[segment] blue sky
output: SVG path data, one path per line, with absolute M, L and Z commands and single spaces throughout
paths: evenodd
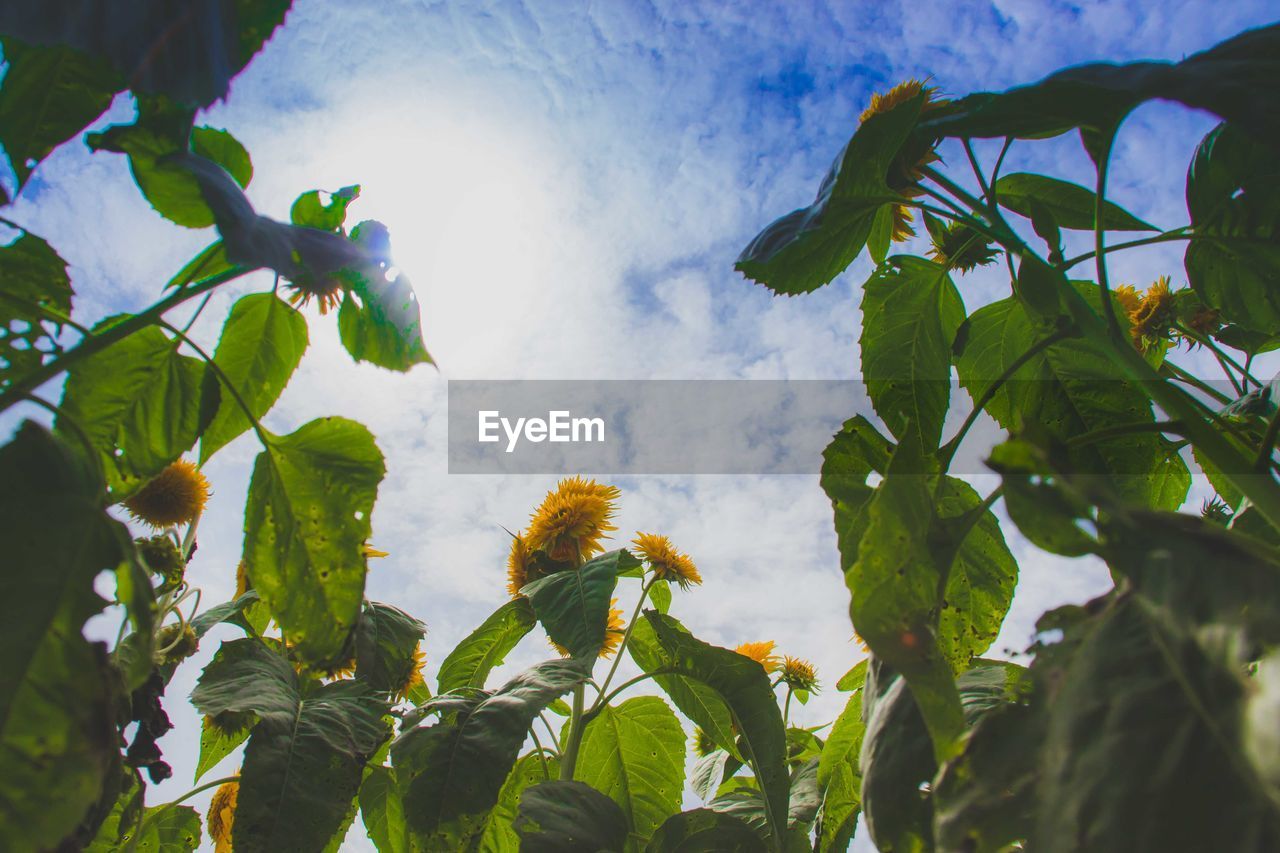
M 378 218 L 390 225 L 397 264 L 412 278 L 423 306 L 426 344 L 441 365 L 402 376 L 352 363 L 337 343 L 333 318 L 311 313 L 312 349 L 266 425 L 284 433 L 321 414 L 343 414 L 369 424 L 390 467 L 374 516 L 374 543 L 392 555 L 372 565 L 368 597 L 393 602 L 428 622 L 429 673 L 460 638 L 504 600 L 505 527 L 518 529 L 555 478 L 447 476 L 444 454 L 446 378 L 852 378 L 858 376 L 859 286 L 870 270 L 864 257 L 833 285 L 804 298 L 775 298 L 731 269 L 738 251 L 771 219 L 807 203 L 871 95 L 906 77 L 929 77 L 949 96 L 1033 81 L 1065 65 L 1102 59 L 1179 58 L 1269 19 L 1265 2 L 882 2 L 818 3 L 326 2 L 300 0 L 281 30 L 202 122 L 231 130 L 249 149 L 256 168 L 249 195 L 260 212 L 283 218 L 299 192 L 362 183 L 353 218 Z M 827 501 L 810 477 L 624 478 L 620 530 L 665 532 L 700 565 L 706 585 L 677 597 L 673 610 L 702 638 L 723 644 L 774 638 L 782 651 L 814 660 L 828 688 L 798 715 L 803 724 L 826 722 L 843 706 L 833 682 L 856 660 Z M 152 303 L 167 278 L 212 236 L 171 225 L 152 212 L 133 186 L 123 159 L 70 143 L 51 156 L 9 215 L 53 243 L 72 265 L 81 322 Z M 1139 216 L 1169 228 L 1186 220 L 1181 189 L 1190 152 L 1214 120 L 1168 104 L 1141 107 L 1123 129 L 1113 168 L 1115 198 Z M 223 450 L 206 467 L 215 492 L 191 572 L 209 604 L 225 600 L 232 590 L 253 441 L 248 435 Z M 1013 612 L 996 648 L 1024 647 L 1035 616 L 1053 604 L 1084 599 L 1108 583 L 1104 568 L 1036 553 L 1006 528 L 1023 573 Z M 183 700 L 211 647 L 174 679 L 167 705 L 179 728 L 161 742 L 177 775 L 152 793 L 157 803 L 189 789 L 199 726 Z M 1005 171 L 1030 168 L 1088 181 L 1088 162 L 1075 140 L 1015 146 Z M 1143 285 L 1165 272 L 1184 285 L 1178 250 L 1153 249 L 1118 261 L 1114 278 Z M 210 346 L 235 296 L 271 285 L 257 275 L 217 295 L 194 330 Z M 994 268 L 957 281 L 970 311 L 1008 290 Z M 540 638 L 530 637 L 511 658 L 511 669 L 549 656 Z M 108 118 L 127 122 L 133 105 L 121 97 Z M 349 850 L 371 849 L 358 826 L 348 837 Z

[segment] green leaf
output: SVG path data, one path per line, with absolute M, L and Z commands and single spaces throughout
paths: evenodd
M 536 621 L 533 609 L 527 598 L 521 596 L 501 606 L 454 648 L 440 665 L 437 692 L 443 694 L 463 688 L 483 688 L 490 672 L 505 661 L 506 656 L 532 628 Z
M 521 796 L 515 830 L 521 839 L 520 850 L 524 853 L 597 853 L 601 851 L 622 851 L 627 838 L 626 816 L 615 802 L 582 782 L 553 780 L 526 789 Z
M 1206 136 L 1198 148 L 1188 173 L 1186 197 L 1196 237 L 1188 242 L 1184 260 L 1189 282 L 1206 305 L 1219 310 L 1225 320 L 1271 337 L 1280 332 L 1280 248 L 1280 171 L 1270 144 L 1251 139 L 1234 126 L 1221 124 Z
M 387 706 L 359 682 L 343 681 L 326 684 L 301 680 L 288 661 L 258 640 L 244 639 L 224 643 L 202 674 L 190 700 L 204 714 L 225 719 L 252 714 L 258 717 L 245 748 L 232 840 L 237 851 L 272 851 L 282 849 L 320 849 L 338 832 L 359 789 L 365 765 L 388 737 Z
M 1112 358 L 1084 339 L 1073 339 L 1055 344 L 1026 362 L 992 397 L 985 409 L 1005 430 L 1018 431 L 1030 422 L 1042 425 L 1059 441 L 1066 442 L 1102 429 L 1155 422 L 1150 401 L 1137 385 L 1119 378 Z M 1075 472 L 1106 476 L 1125 500 L 1151 507 L 1173 509 L 1182 504 L 1190 484 L 1189 471 L 1169 442 L 1157 434 L 1137 432 L 1103 439 L 1065 450 Z M 1048 334 L 1036 330 L 1021 304 L 1013 297 L 983 306 L 969 318 L 965 345 L 955 360 L 961 383 L 976 401 L 1021 356 Z M 1100 311 L 1099 290 L 1093 285 L 1074 283 Z
M 420 363 L 433 363 L 423 343 L 419 303 L 407 276 L 399 272 L 389 280 L 386 267 L 376 266 L 349 272 L 345 275 L 349 287 L 340 307 L 338 317 L 339 334 L 343 345 L 356 361 L 368 362 L 380 367 L 403 372 Z M 360 229 L 368 224 L 363 223 L 352 232 L 352 239 L 359 239 Z
M 255 462 L 245 514 L 244 562 L 254 585 L 302 659 L 316 666 L 340 664 L 363 601 L 366 561 L 361 548 L 370 536 L 370 519 L 378 485 L 386 472 L 383 458 L 367 428 L 350 420 L 333 417 L 313 420 L 288 436 L 273 437 Z
M 201 839 L 201 822 L 199 813 L 189 805 L 152 807 L 144 810 L 142 831 L 132 849 L 144 853 L 189 853 L 199 846 Z
M 246 610 L 261 600 L 255 589 L 250 589 L 232 601 L 208 608 L 189 622 L 199 639 L 216 625 L 229 622 L 242 628 L 252 635 L 261 632 L 252 629 L 245 614 Z
M 72 308 L 72 290 L 65 261 L 42 239 L 25 232 L 16 240 L 0 249 L 0 280 L 4 286 L 0 293 L 0 388 L 6 387 L 20 377 L 41 366 L 45 353 L 56 353 L 60 351 L 55 339 L 62 325 L 48 320 L 43 309 L 50 309 L 69 316 Z
M 430 849 L 459 846 L 480 831 L 485 814 L 492 808 L 527 736 L 527 730 L 540 710 L 588 677 L 591 660 L 556 660 L 545 662 L 521 673 L 493 694 L 481 693 L 440 697 L 427 704 L 426 710 L 439 710 L 444 717 L 438 724 L 404 729 L 390 750 L 403 791 L 405 811 L 416 840 Z
M 527 788 L 547 780 L 558 778 L 560 765 L 558 757 L 545 755 L 545 766 L 537 754 L 531 753 L 520 758 L 512 769 L 499 794 L 498 800 L 486 819 L 484 830 L 479 842 L 479 850 L 483 853 L 506 853 L 518 850 L 520 841 L 513 827 L 518 815 L 518 804 L 523 793 Z
M 1280 135 L 1280 110 L 1272 83 L 1280 65 L 1280 24 L 1247 31 L 1212 48 L 1177 62 L 1096 63 L 1076 66 L 1055 73 L 1036 84 L 1014 88 L 1002 93 L 977 93 L 958 100 L 921 125 L 921 132 L 956 137 L 992 137 L 1043 138 L 1077 128 L 1107 134 L 1134 108 L 1148 99 L 1167 99 L 1212 112 L 1240 126 L 1259 139 L 1270 140 Z
M 222 331 L 213 359 L 233 389 L 249 408 L 255 419 L 261 419 L 277 401 L 306 350 L 309 340 L 306 319 L 271 292 L 245 295 L 234 304 Z M 224 391 L 225 401 L 202 436 L 200 454 L 202 464 L 219 449 L 250 428 L 251 424 L 231 391 Z
M 178 288 L 232 270 L 233 266 L 227 257 L 225 247 L 221 240 L 217 240 L 204 249 L 194 257 L 165 285 L 165 289 Z
M 114 95 L 124 84 L 104 63 L 63 47 L 33 47 L 7 36 L 0 41 L 8 68 L 0 88 L 0 140 L 17 177 L 19 190 L 27 180 L 32 170 L 56 147 L 89 125 L 109 107 Z M 0 31 L 11 33 L 9 29 L 0 27 Z
M 137 826 L 142 813 L 146 787 L 138 776 L 136 770 L 124 771 L 118 767 L 114 774 L 109 774 L 102 793 L 104 798 L 109 798 L 112 793 L 116 795 L 109 812 L 104 815 L 92 838 L 83 849 L 87 853 L 113 853 L 121 849 L 121 842 L 131 837 Z M 88 828 L 84 822 L 73 839 L 67 839 L 63 842 L 85 843 L 85 836 L 81 833 Z M 119 782 L 112 782 L 112 775 L 118 776 Z M 92 817 L 85 819 L 91 824 Z M 88 815 L 93 816 L 94 809 Z M 96 808 L 101 808 L 101 801 Z
M 290 215 L 291 222 L 295 225 L 314 228 L 327 231 L 340 231 L 345 222 L 347 206 L 360 196 L 360 185 L 351 185 L 332 193 L 328 193 L 330 201 L 325 205 L 321 200 L 321 191 L 314 190 L 301 194 L 291 206 Z
M 178 343 L 153 326 L 142 329 L 103 349 L 93 357 L 76 363 L 69 369 L 55 431 L 73 441 L 80 432 L 64 421 L 75 422 L 98 452 L 113 502 L 123 500 L 191 448 L 216 411 L 219 397 L 216 379 L 203 360 L 178 354 Z M 94 328 L 99 331 L 113 325 L 116 319 L 107 319 Z
M 605 640 L 608 611 L 618 575 L 639 565 L 639 561 L 625 549 L 619 549 L 596 557 L 577 569 L 565 569 L 526 584 L 520 591 L 531 601 L 535 613 L 552 640 L 576 657 L 595 659 Z
M 892 434 L 903 441 L 909 433 L 931 448 L 938 444 L 950 397 L 952 342 L 965 316 L 963 303 L 945 267 L 913 256 L 895 256 L 877 270 L 863 287 L 863 332 L 860 340 L 862 373 L 872 402 Z
M 108 60 L 135 93 L 163 94 L 194 107 L 206 107 L 226 95 L 231 78 L 238 74 L 282 22 L 292 0 L 271 0 L 259 3 L 235 3 L 222 1 L 205 6 L 129 6 L 114 10 L 109 22 L 93 15 L 49 14 L 48 8 L 14 4 L 0 6 L 0 32 L 11 34 L 33 44 L 64 44 L 77 52 Z
M 672 595 L 669 581 L 663 580 L 656 580 L 652 582 L 649 592 L 649 599 L 652 603 L 655 609 L 663 613 L 668 613 L 672 599 Z
M 704 808 L 680 813 L 672 816 L 660 827 L 646 848 L 647 853 L 763 853 L 766 849 L 765 843 L 749 825 L 727 813 Z
M 375 692 L 396 695 L 403 695 L 412 676 L 420 667 L 417 655 L 419 644 L 425 636 L 426 628 L 423 623 L 391 605 L 365 601 L 356 630 L 356 678 L 370 686 Z
M 108 670 L 104 646 L 87 642 L 80 631 L 87 620 L 102 609 L 104 602 L 94 591 L 94 578 L 124 560 L 129 541 L 127 531 L 102 510 L 102 487 L 85 473 L 71 453 L 42 428 L 26 421 L 12 441 L 0 449 L 0 481 L 6 486 L 0 500 L 0 532 L 7 547 L 5 569 L 0 575 L 0 620 L 5 627 L 5 641 L 0 644 L 0 767 L 0 819 L 8 846 L 22 850 L 51 849 L 72 832 L 99 797 L 105 778 L 119 754 L 119 740 L 114 723 L 112 675 Z
M 790 295 L 810 292 L 830 282 L 857 258 L 872 233 L 878 210 L 902 199 L 886 182 L 886 174 L 917 120 L 925 97 L 921 95 L 885 113 L 874 115 L 862 123 L 836 159 L 822 183 L 814 203 L 778 219 L 761 232 L 741 254 L 734 267 L 749 278 L 769 287 L 774 293 Z
M 994 188 L 999 205 L 1031 219 L 1033 201 L 1043 205 L 1061 228 L 1093 231 L 1096 196 L 1093 191 L 1072 183 L 1033 173 L 1013 173 L 1000 177 Z M 1103 206 L 1103 225 L 1106 230 L 1125 231 L 1158 231 L 1159 229 L 1140 220 L 1120 207 L 1108 201 Z
M 802 833 L 807 837 L 812 828 L 823 799 L 823 793 L 818 781 L 818 768 L 819 758 L 816 755 L 794 769 L 791 778 L 788 823 L 789 837 Z
M 678 719 L 662 699 L 653 695 L 630 699 L 615 707 L 606 706 L 585 727 L 574 775 L 576 779 L 611 797 L 623 810 L 629 830 L 625 850 L 639 850 L 669 815 L 679 811 L 684 783 L 685 736 Z
M 1102 852 L 1135 849 L 1194 851 L 1214 849 L 1272 849 L 1280 845 L 1280 812 L 1242 752 L 1243 702 L 1247 692 L 1236 663 L 1207 648 L 1160 609 L 1132 595 L 1118 601 L 1084 627 L 1074 652 L 1053 678 L 1056 686 L 1041 754 L 1041 776 L 1037 786 L 1037 818 L 1027 848 L 1048 851 L 1084 849 Z
M 765 795 L 765 808 L 773 837 L 779 841 L 785 837 L 789 790 L 789 781 L 786 768 L 786 736 L 780 713 L 768 677 L 759 663 L 734 652 L 702 642 L 684 632 L 674 619 L 654 611 L 646 611 L 643 616 L 654 630 L 667 670 L 713 689 L 731 712 L 744 755 L 753 769 Z
M 205 126 L 193 128 L 191 135 L 191 151 L 223 167 L 241 187 L 247 187 L 253 177 L 253 168 L 251 159 L 246 149 L 234 136 L 224 129 L 218 129 Z
M 839 691 L 844 692 L 848 692 L 861 689 L 865 681 L 869 658 L 864 658 L 851 669 L 842 676 L 838 681 L 836 686 Z
M 627 648 L 634 662 L 645 673 L 663 672 L 653 678 L 681 712 L 699 727 L 719 746 L 735 758 L 740 758 L 730 710 L 714 689 L 697 680 L 680 675 L 665 672 L 668 659 L 651 624 L 646 620 L 636 620 Z M 687 629 L 672 617 L 667 617 L 670 624 L 687 634 Z
M 246 741 L 256 719 L 251 716 L 246 719 L 244 724 L 229 731 L 216 724 L 209 717 L 203 718 L 198 759 L 193 782 L 198 783 L 201 778 Z
M 411 843 L 394 768 L 383 766 L 370 767 L 359 791 L 359 808 L 366 831 L 379 853 L 410 853 Z
M 704 756 L 700 756 L 695 763 L 690 775 L 690 786 L 696 794 L 704 800 L 712 799 L 717 789 L 742 765 L 723 750 L 717 749 Z

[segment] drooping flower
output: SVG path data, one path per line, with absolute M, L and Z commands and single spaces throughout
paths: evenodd
M 695 727 L 693 739 L 693 748 L 696 754 L 700 757 L 705 757 L 719 748 L 715 741 L 700 727 Z
M 171 623 L 160 628 L 155 637 L 155 655 L 157 664 L 176 664 L 194 654 L 198 649 L 199 643 L 195 631 L 189 624 Z
M 512 598 L 518 597 L 522 588 L 529 580 L 529 570 L 532 564 L 532 555 L 529 550 L 522 534 L 518 533 L 513 536 L 507 563 L 508 584 L 507 589 Z
M 335 275 L 318 275 L 308 272 L 286 283 L 291 292 L 289 296 L 290 303 L 296 307 L 305 307 L 314 297 L 322 315 L 337 307 L 344 291 L 344 283 L 341 278 Z
M 1144 352 L 1169 335 L 1171 325 L 1176 317 L 1176 312 L 1173 295 L 1170 290 L 1168 276 L 1162 276 L 1145 291 L 1139 307 L 1130 313 L 1131 328 L 1130 332 L 1135 346 Z
M 930 255 L 938 263 L 950 269 L 967 272 L 979 266 L 988 265 L 994 261 L 999 253 L 984 236 L 963 223 L 956 222 L 943 227 L 941 231 L 933 236 Z
M 215 842 L 215 853 L 232 853 L 232 833 L 238 797 L 238 781 L 226 782 L 216 790 L 207 813 L 207 828 L 210 838 Z
M 125 501 L 124 505 L 134 518 L 157 528 L 163 528 L 188 523 L 196 518 L 203 510 L 210 495 L 209 483 L 195 464 L 185 459 L 181 459 L 168 466 Z
M 818 688 L 818 682 L 816 674 L 816 669 L 810 662 L 789 656 L 785 656 L 782 668 L 782 679 L 794 690 L 801 690 L 811 692 L 816 692 Z
M 940 159 L 936 153 L 936 141 L 912 139 L 908 141 L 893 162 L 886 177 L 890 187 L 910 198 L 918 197 L 922 191 L 910 187 L 922 177 L 921 169 Z M 895 108 L 919 96 L 925 97 L 919 113 L 921 118 L 946 104 L 947 100 L 937 97 L 938 89 L 916 79 L 908 79 L 882 94 L 874 93 L 869 105 L 860 116 L 860 124 L 875 116 L 890 112 Z M 898 204 L 892 207 L 893 222 L 891 236 L 893 242 L 901 242 L 916 234 L 911 222 L 912 212 L 910 206 Z
M 774 641 L 765 641 L 761 642 L 750 642 L 741 644 L 734 649 L 737 653 L 756 661 L 764 667 L 766 673 L 772 673 L 778 670 L 782 660 L 772 652 L 776 645 Z
M 164 534 L 154 536 L 135 540 L 135 545 L 147 568 L 153 573 L 164 579 L 160 591 L 166 592 L 177 588 L 184 581 L 185 565 L 180 549 L 171 536 Z
M 413 653 L 413 666 L 405 681 L 395 693 L 398 699 L 406 699 L 413 689 L 424 684 L 424 678 L 422 673 L 425 663 L 425 655 L 419 642 Z
M 625 632 L 625 625 L 622 610 L 615 607 L 618 599 L 612 598 L 607 616 L 605 635 L 598 657 L 607 659 L 617 652 Z M 549 642 L 562 657 L 571 657 L 569 650 L 555 641 L 549 638 Z
M 532 550 L 542 551 L 553 560 L 578 564 L 603 551 L 602 538 L 617 528 L 610 523 L 615 511 L 613 502 L 621 494 L 616 487 L 599 484 L 594 481 L 576 477 L 562 481 L 555 491 L 549 492 L 543 502 L 531 517 L 526 536 L 527 545 Z
M 701 577 L 690 556 L 675 549 L 667 536 L 654 534 L 638 533 L 633 543 L 653 570 L 657 578 L 677 583 L 682 589 L 701 584 Z

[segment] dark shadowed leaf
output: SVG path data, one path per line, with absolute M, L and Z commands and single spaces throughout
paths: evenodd
M 45 240 L 24 232 L 17 240 L 0 249 L 0 326 L 0 389 L 42 364 L 44 354 L 58 352 L 55 339 L 62 325 L 49 320 L 43 308 L 70 315 L 72 306 L 72 291 L 66 263 Z
M 505 657 L 532 628 L 536 621 L 533 609 L 527 598 L 521 596 L 505 604 L 492 614 L 474 631 L 458 644 L 440 665 L 438 680 L 438 693 L 445 693 L 465 687 L 483 688 L 491 670 L 504 662 Z
M 356 677 L 378 693 L 401 694 L 419 666 L 417 649 L 426 632 L 425 624 L 392 606 L 374 602 L 364 602 L 356 633 Z
M 545 756 L 545 764 L 537 754 L 531 753 L 521 757 L 513 768 L 500 792 L 498 800 L 486 819 L 484 831 L 480 838 L 479 849 L 482 853 L 503 853 L 518 850 L 520 841 L 513 827 L 518 815 L 518 806 L 523 792 L 528 788 L 545 781 L 558 778 L 560 763 L 556 756 Z
M 249 715 L 243 724 L 228 731 L 221 726 L 214 724 L 208 716 L 202 721 L 199 754 L 193 782 L 198 783 L 201 777 L 216 766 L 246 740 L 253 725 L 256 721 L 256 717 Z
M 521 840 L 520 850 L 529 853 L 598 853 L 602 851 L 622 851 L 627 838 L 626 816 L 613 800 L 581 782 L 553 780 L 541 783 L 525 790 L 521 797 L 515 829 Z
M 660 827 L 646 848 L 647 853 L 763 853 L 767 849 L 763 840 L 749 825 L 727 813 L 704 808 L 680 813 L 672 816 Z
M 245 295 L 235 303 L 223 328 L 213 360 L 255 417 L 261 419 L 276 401 L 302 358 L 309 341 L 306 321 L 301 314 L 270 292 Z M 202 462 L 250 427 L 250 422 L 230 391 L 223 390 L 226 400 L 202 436 L 200 454 Z
M 141 834 L 137 836 L 135 850 L 141 853 L 189 853 L 197 848 L 201 841 L 201 819 L 199 813 L 189 805 L 147 807 L 143 812 Z
M 385 471 L 383 458 L 367 428 L 350 420 L 333 417 L 314 420 L 287 436 L 273 436 L 255 462 L 245 514 L 244 562 L 255 587 L 301 658 L 317 666 L 340 664 L 363 601 L 366 561 L 361 548 L 370 536 L 370 520 L 377 489 Z
M 595 557 L 577 569 L 562 570 L 526 584 L 520 591 L 531 601 L 535 613 L 551 639 L 577 657 L 595 658 L 604 642 L 609 605 L 620 573 L 639 566 L 639 561 L 624 548 Z
M 379 853 L 410 853 L 411 843 L 394 768 L 382 766 L 370 767 L 359 791 L 359 805 L 362 821 L 369 837 L 373 842 Z
M 1000 177 L 994 188 L 1000 205 L 1029 218 L 1033 215 L 1033 201 L 1043 205 L 1059 227 L 1080 230 L 1093 230 L 1096 196 L 1093 191 L 1068 182 L 1032 173 L 1013 173 Z M 1103 222 L 1105 229 L 1123 231 L 1155 231 L 1159 229 L 1140 220 L 1120 207 L 1108 201 L 1104 203 Z

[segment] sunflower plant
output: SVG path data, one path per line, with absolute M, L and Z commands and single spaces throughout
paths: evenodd
M 818 790 L 823 812 L 852 816 L 817 828 L 814 849 L 843 850 L 856 825 L 882 850 L 1260 850 L 1280 847 L 1280 754 L 1277 750 L 1280 620 L 1280 498 L 1277 381 L 1256 377 L 1255 358 L 1280 346 L 1280 172 L 1278 168 L 1280 25 L 1250 31 L 1180 61 L 1087 65 L 1066 69 L 1032 85 L 952 99 L 915 80 L 873 100 L 809 206 L 777 219 L 743 251 L 736 268 L 777 294 L 795 296 L 825 286 L 867 251 L 875 268 L 861 289 L 861 367 L 875 417 L 852 416 L 824 453 L 821 484 L 831 501 L 853 626 L 871 653 L 837 683 L 852 694 L 819 753 Z M 1150 98 L 1180 102 L 1221 118 L 1196 149 L 1186 177 L 1187 224 L 1158 230 L 1107 199 L 1113 148 L 1124 117 Z M 1109 567 L 1115 586 L 1093 601 L 1044 613 L 1024 665 L 985 657 L 1010 607 L 1019 566 L 1004 537 L 1009 521 L 1039 550 L 1067 557 L 1095 556 Z M 1096 170 L 1091 188 L 1047 175 L 1001 171 L 1010 149 L 1075 133 Z M 1116 281 L 1107 268 L 1112 253 L 1160 243 L 1185 243 L 1185 287 L 1160 269 L 1138 285 Z M 984 452 L 1001 485 L 983 495 L 961 476 L 956 453 L 976 424 L 993 422 L 1001 438 Z M 1006 295 L 980 305 L 957 284 L 990 264 L 1008 271 Z M 1184 510 L 1194 469 L 1217 491 L 1200 514 Z M 914 232 L 923 223 L 930 257 L 890 251 Z M 1212 379 L 1187 362 L 1192 350 L 1223 373 Z

